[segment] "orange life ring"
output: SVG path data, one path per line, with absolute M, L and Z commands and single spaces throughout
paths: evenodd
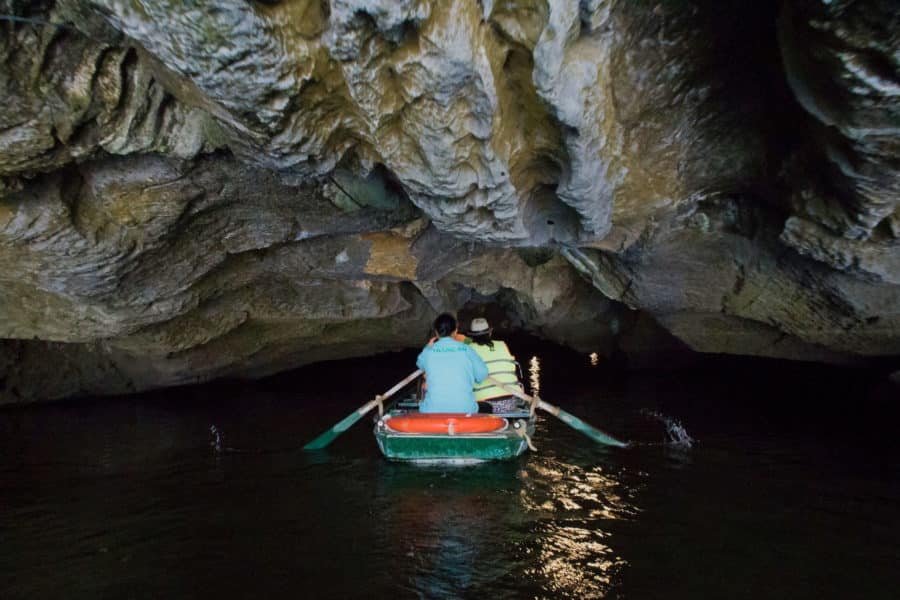
M 387 427 L 395 431 L 409 433 L 456 434 L 495 432 L 504 428 L 507 422 L 504 418 L 488 415 L 471 415 L 448 413 L 414 413 L 409 415 L 395 416 L 385 420 Z

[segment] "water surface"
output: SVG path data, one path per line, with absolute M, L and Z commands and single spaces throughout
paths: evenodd
M 367 418 L 322 453 L 305 453 L 301 444 L 413 370 L 414 353 L 314 366 L 264 382 L 218 384 L 125 397 L 0 410 L 0 598 L 477 598 L 896 598 L 900 584 L 900 484 L 896 391 L 874 384 L 872 374 L 758 361 L 711 361 L 707 368 L 687 372 L 622 374 L 584 356 L 534 342 L 515 348 L 542 397 L 636 444 L 625 451 L 600 447 L 548 416 L 540 421 L 534 441 L 539 451 L 510 462 L 468 467 L 422 467 L 386 462 L 378 453 Z M 694 445 L 664 443 L 678 421 Z

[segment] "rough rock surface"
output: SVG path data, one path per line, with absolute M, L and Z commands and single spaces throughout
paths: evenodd
M 694 350 L 849 363 L 900 353 L 900 7 L 890 0 L 745 2 L 609 0 L 510 1 L 214 0 L 0 0 L 0 336 L 0 402 L 129 391 L 228 376 L 258 376 L 310 362 L 419 345 L 436 310 L 502 310 L 514 326 L 586 351 L 625 352 L 638 362 L 682 343 Z

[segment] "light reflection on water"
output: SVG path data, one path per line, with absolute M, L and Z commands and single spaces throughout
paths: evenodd
M 627 490 L 616 469 L 600 464 L 575 464 L 549 453 L 530 454 L 516 462 L 484 464 L 476 467 L 420 467 L 386 462 L 377 468 L 374 507 L 377 531 L 374 546 L 399 559 L 393 574 L 403 588 L 419 597 L 458 597 L 461 589 L 475 594 L 483 590 L 497 597 L 517 597 L 526 588 L 542 598 L 601 598 L 620 582 L 622 572 L 629 564 L 610 525 L 635 518 L 640 512 L 633 500 L 635 490 Z
M 540 450 L 513 461 L 462 468 L 420 468 L 384 461 L 364 423 L 345 433 L 325 453 L 303 453 L 301 445 L 338 420 L 374 387 L 386 390 L 397 378 L 359 361 L 303 371 L 305 385 L 318 378 L 329 383 L 311 391 L 295 383 L 266 397 L 257 384 L 198 389 L 133 399 L 0 411 L 0 598 L 65 598 L 140 597 L 489 598 L 752 598 L 775 597 L 893 598 L 899 582 L 895 561 L 900 484 L 893 474 L 900 459 L 892 427 L 847 430 L 847 411 L 798 433 L 796 421 L 780 422 L 787 432 L 769 426 L 779 422 L 774 408 L 751 421 L 761 398 L 789 407 L 806 387 L 783 391 L 755 372 L 735 386 L 732 374 L 667 377 L 655 381 L 644 374 L 628 380 L 628 395 L 616 396 L 602 372 L 577 355 L 563 365 L 544 352 L 527 373 L 548 398 L 595 424 L 647 441 L 623 451 L 600 448 L 552 417 L 541 415 L 535 442 Z M 665 444 L 667 429 L 645 411 L 673 416 L 704 443 L 688 448 Z M 816 396 L 817 409 L 829 400 L 842 407 L 852 387 L 835 379 Z M 787 417 L 806 420 L 817 415 L 803 407 Z
M 544 588 L 559 597 L 598 598 L 604 597 L 628 563 L 614 548 L 615 541 L 608 527 L 609 522 L 634 518 L 641 511 L 622 494 L 622 482 L 600 465 L 585 467 L 558 460 L 551 456 L 536 456 L 526 466 L 519 498 L 522 510 L 536 517 L 537 528 L 533 551 L 537 558 L 537 564 L 525 572 Z
M 540 360 L 536 355 L 531 357 L 529 364 L 529 381 L 531 393 L 534 396 L 540 396 Z
M 562 527 L 552 523 L 547 525 L 538 555 L 538 566 L 524 570 L 527 576 L 546 582 L 543 587 L 558 597 L 589 598 L 603 598 L 610 589 L 616 575 L 626 564 L 603 540 L 605 534 L 601 531 L 580 527 Z

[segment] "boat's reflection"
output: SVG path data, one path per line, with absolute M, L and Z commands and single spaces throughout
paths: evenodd
M 377 504 L 386 507 L 376 536 L 403 565 L 398 569 L 410 591 L 425 597 L 454 597 L 479 591 L 518 595 L 527 591 L 529 595 L 589 598 L 605 596 L 614 585 L 627 562 L 617 551 L 609 525 L 614 521 L 630 518 L 637 513 L 615 476 L 605 465 L 583 466 L 562 461 L 548 453 L 527 455 L 516 461 L 487 463 L 472 467 L 418 466 L 385 462 L 379 466 Z
M 510 519 L 516 514 L 519 462 L 511 461 L 464 467 L 440 466 L 419 466 L 397 463 L 383 463 L 379 470 L 377 503 L 387 507 L 379 536 L 403 562 L 398 570 L 405 578 L 404 584 L 423 597 L 458 597 L 463 590 L 469 590 L 502 576 L 509 567 L 508 561 L 501 560 L 509 543 L 508 530 Z

